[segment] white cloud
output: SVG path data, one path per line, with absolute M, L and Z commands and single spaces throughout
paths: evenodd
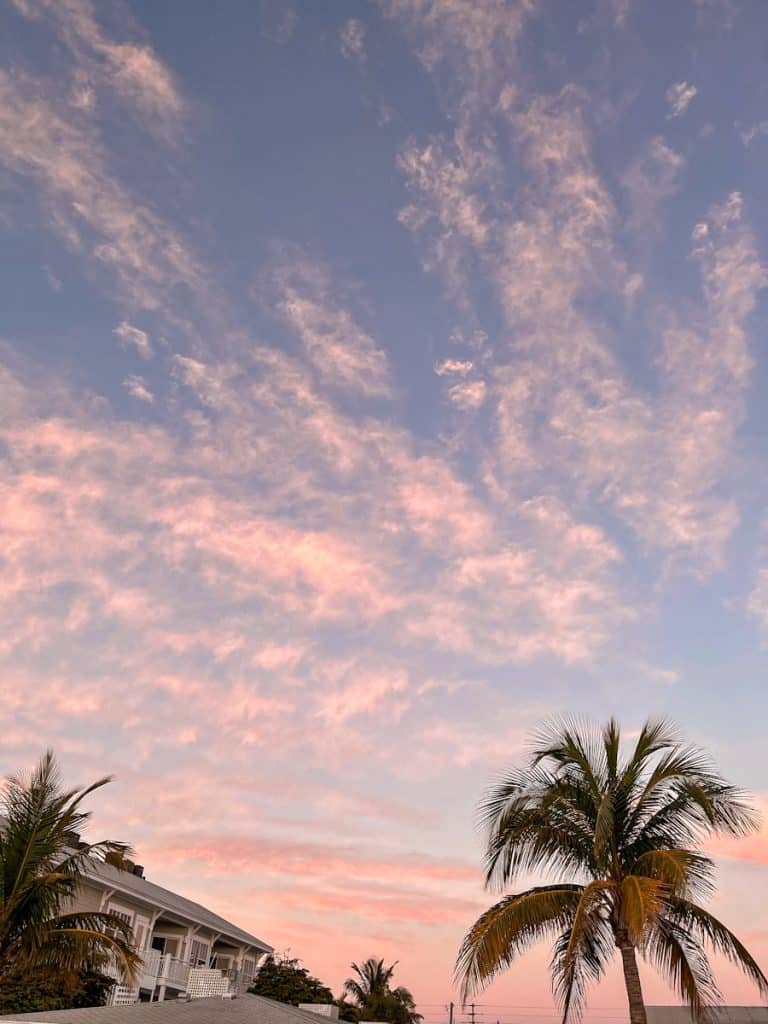
M 517 43 L 526 21 L 538 8 L 538 0 L 417 0 L 378 0 L 386 14 L 401 21 L 414 41 L 420 59 L 429 70 L 439 71 L 446 65 L 452 75 L 458 75 L 464 89 L 464 100 L 474 103 L 482 98 L 489 99 L 502 83 L 505 76 L 515 66 Z
M 661 223 L 661 212 L 664 202 L 679 190 L 682 172 L 685 166 L 685 159 L 675 151 L 660 137 L 652 139 L 647 150 L 640 153 L 630 164 L 622 176 L 622 183 L 629 196 L 631 208 L 630 227 L 637 235 L 652 234 L 658 231 Z
M 621 364 L 615 340 L 590 310 L 592 296 L 623 294 L 628 302 L 637 301 L 643 275 L 627 270 L 615 243 L 618 220 L 613 198 L 594 167 L 584 113 L 585 97 L 571 87 L 554 97 L 515 98 L 502 112 L 511 130 L 516 156 L 528 174 L 526 189 L 510 196 L 495 169 L 495 133 L 482 110 L 466 114 L 451 143 L 438 137 L 421 148 L 413 142 L 399 161 L 415 199 L 403 214 L 404 223 L 427 240 L 431 266 L 443 272 L 457 298 L 467 297 L 466 267 L 478 267 L 497 292 L 512 342 L 508 354 L 498 345 L 488 366 L 497 435 L 486 454 L 487 479 L 511 500 L 518 494 L 523 470 L 528 486 L 550 486 L 555 465 L 565 494 L 579 498 L 586 493 L 607 504 L 634 529 L 648 549 L 664 553 L 666 565 L 706 575 L 722 563 L 725 544 L 739 519 L 734 502 L 718 490 L 741 415 L 749 365 L 744 324 L 764 279 L 750 229 L 742 221 L 740 200 L 732 199 L 711 211 L 707 240 L 693 247 L 702 271 L 704 308 L 667 314 L 660 391 L 654 396 L 632 386 Z M 665 198 L 674 192 L 683 161 L 662 139 L 655 139 L 646 155 L 629 169 L 625 182 L 632 195 L 634 227 L 645 232 Z M 466 157 L 465 138 L 483 138 L 482 159 Z
M 96 18 L 92 5 L 85 0 L 69 0 L 65 3 L 54 0 L 13 0 L 18 11 L 27 18 L 43 21 L 52 27 L 72 52 L 76 62 L 76 77 L 79 81 L 72 93 L 72 104 L 83 110 L 91 110 L 95 104 L 94 86 L 103 85 L 112 88 L 144 122 L 148 128 L 164 133 L 174 133 L 184 112 L 184 104 L 172 73 L 149 46 L 130 42 L 117 42 L 105 33 Z
M 370 396 L 389 396 L 391 389 L 389 365 L 385 353 L 342 304 L 327 270 L 293 252 L 289 258 L 274 268 L 264 298 L 299 337 L 311 361 L 328 384 Z
M 120 340 L 124 348 L 133 347 L 141 357 L 146 360 L 152 358 L 154 351 L 147 333 L 125 321 L 123 321 L 115 328 L 113 332 Z
M 261 16 L 260 32 L 268 39 L 280 45 L 286 45 L 294 36 L 299 23 L 299 18 L 294 8 L 289 5 L 285 0 L 261 0 Z
M 736 121 L 735 127 L 743 144 L 747 146 L 751 145 L 754 140 L 768 135 L 768 121 L 764 121 L 754 123 L 748 127 L 745 127 Z
M 141 376 L 135 375 L 131 375 L 123 381 L 123 386 L 128 394 L 140 401 L 150 404 L 154 403 L 154 396 L 148 387 L 145 380 Z
M 673 83 L 668 89 L 665 94 L 665 98 L 669 106 L 668 119 L 673 119 L 683 115 L 694 98 L 697 94 L 697 88 L 684 81 Z
M 466 410 L 477 409 L 485 402 L 487 391 L 487 387 L 484 381 L 480 380 L 463 381 L 450 387 L 448 393 L 451 402 L 460 409 Z
M 106 151 L 90 122 L 46 84 L 20 74 L 10 75 L 0 72 L 0 165 L 38 185 L 43 205 L 52 225 L 72 249 L 83 251 L 115 273 L 124 299 L 142 309 L 163 309 L 170 315 L 169 294 L 174 285 L 182 283 L 199 297 L 206 293 L 201 266 L 179 234 L 153 210 L 141 202 L 121 184 L 109 162 Z
M 470 372 L 474 366 L 473 361 L 460 360 L 447 358 L 435 366 L 435 372 L 438 376 L 455 375 L 459 375 L 463 376 Z
M 365 25 L 358 19 L 350 18 L 343 27 L 340 33 L 341 52 L 344 57 L 351 58 L 364 62 L 366 58 L 365 41 Z

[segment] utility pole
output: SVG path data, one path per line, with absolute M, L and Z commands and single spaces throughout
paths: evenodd
M 448 1024 L 454 1024 L 454 1004 L 451 1000 L 448 1007 Z

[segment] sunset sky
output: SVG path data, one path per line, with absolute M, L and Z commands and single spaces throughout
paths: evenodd
M 391 957 L 433 1024 L 452 995 L 451 971 L 460 936 L 484 904 L 474 806 L 493 773 L 524 755 L 527 734 L 550 714 L 617 715 L 631 734 L 649 714 L 667 714 L 767 809 L 768 476 L 766 306 L 768 243 L 768 5 L 762 0 L 264 0 L 0 0 L 0 290 L 0 772 L 27 767 L 51 745 L 72 784 L 113 772 L 117 780 L 94 802 L 94 833 L 132 841 L 150 879 L 187 894 L 295 956 L 337 990 L 354 958 Z M 717 911 L 768 962 L 768 829 L 750 840 L 716 844 L 721 866 Z M 485 993 L 486 1018 L 549 1019 L 548 952 L 542 949 Z M 596 1020 L 621 1018 L 625 995 L 615 974 L 591 998 Z M 755 1001 L 749 986 L 728 970 L 720 976 L 730 1001 Z M 648 975 L 649 1003 L 673 998 Z

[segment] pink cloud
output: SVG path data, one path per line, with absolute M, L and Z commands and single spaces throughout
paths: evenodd
M 271 286 L 276 292 L 276 310 L 300 339 L 310 360 L 326 383 L 372 396 L 388 396 L 391 390 L 387 357 L 371 336 L 359 326 L 347 310 L 338 301 L 329 275 L 323 267 L 312 263 L 291 251 L 289 258 L 272 272 Z
M 205 870 L 215 874 L 222 871 L 248 872 L 256 867 L 261 875 L 337 878 L 369 878 L 375 880 L 401 880 L 405 877 L 432 882 L 446 882 L 477 881 L 480 869 L 475 865 L 452 859 L 392 852 L 385 857 L 349 846 L 329 846 L 317 843 L 273 840 L 229 836 L 180 840 L 176 843 L 154 843 L 144 846 L 142 855 L 150 856 L 155 864 L 161 867 L 191 862 L 199 863 Z

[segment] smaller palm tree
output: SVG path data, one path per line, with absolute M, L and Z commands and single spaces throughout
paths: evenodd
M 419 1024 L 423 1016 L 417 1013 L 414 999 L 410 991 L 402 985 L 392 989 L 390 985 L 398 961 L 385 968 L 383 959 L 369 957 L 362 965 L 352 962 L 351 967 L 357 977 L 346 979 L 343 992 L 352 997 L 360 1011 L 360 1021 L 373 1020 L 387 1021 L 391 1024 Z
M 123 981 L 133 981 L 141 961 L 133 947 L 130 927 L 113 914 L 68 911 L 89 862 L 108 859 L 114 863 L 129 853 L 127 845 L 111 841 L 85 843 L 78 839 L 91 814 L 80 809 L 84 798 L 111 781 L 107 776 L 80 790 L 63 790 L 53 752 L 47 751 L 29 777 L 15 776 L 8 779 L 0 798 L 0 986 L 5 975 L 17 970 L 70 972 L 114 967 Z
M 385 968 L 383 959 L 377 960 L 373 957 L 369 957 L 361 966 L 354 962 L 350 966 L 357 977 L 347 979 L 344 986 L 345 993 L 349 995 L 362 1007 L 384 998 L 389 989 L 389 983 L 393 976 L 397 961 Z

